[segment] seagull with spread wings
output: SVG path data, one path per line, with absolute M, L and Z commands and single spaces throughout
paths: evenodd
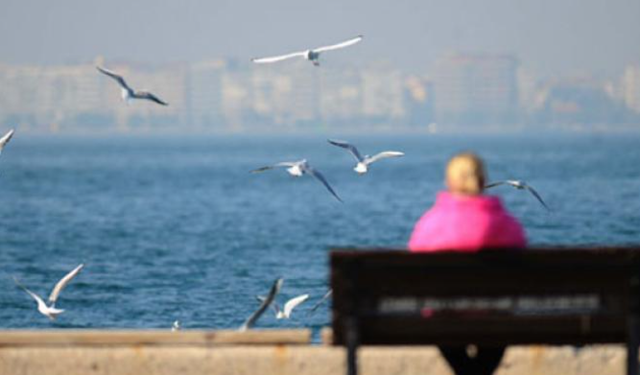
M 276 296 L 279 292 L 282 286 L 283 282 L 283 278 L 277 278 L 274 282 L 266 298 L 262 302 L 258 309 L 247 319 L 239 329 L 239 331 L 245 331 L 251 328 L 263 314 L 268 308 L 275 299 Z
M 51 320 L 55 320 L 58 315 L 64 312 L 64 310 L 56 308 L 55 304 L 59 296 L 62 291 L 74 277 L 76 277 L 85 265 L 81 264 L 68 273 L 56 284 L 48 298 L 49 305 L 47 305 L 43 299 L 20 283 L 17 278 L 13 277 L 16 284 L 34 299 L 37 303 L 37 307 L 39 312 L 47 317 Z
M 320 172 L 309 165 L 306 159 L 293 162 L 283 162 L 279 163 L 269 166 L 261 167 L 250 172 L 253 173 L 257 173 L 276 168 L 281 167 L 285 167 L 288 173 L 292 176 L 296 177 L 300 177 L 306 174 L 311 175 L 325 186 L 325 187 L 338 201 L 343 202 L 341 198 L 337 194 L 329 184 L 325 178 Z
M 152 101 L 156 103 L 165 106 L 169 104 L 162 100 L 152 93 L 145 90 L 141 90 L 137 91 L 133 89 L 129 86 L 121 75 L 119 75 L 114 72 L 98 66 L 95 68 L 100 72 L 108 76 L 116 81 L 121 87 L 121 91 L 123 100 L 128 104 L 134 99 L 142 99 Z
M 315 66 L 319 66 L 319 60 L 320 54 L 329 51 L 345 48 L 360 42 L 364 38 L 360 34 L 359 36 L 337 44 L 291 53 L 277 56 L 261 58 L 256 58 L 252 59 L 253 62 L 258 64 L 273 63 L 293 58 L 301 57 L 312 62 Z
M 357 173 L 361 175 L 367 173 L 370 165 L 375 162 L 382 159 L 395 157 L 399 157 L 404 156 L 404 152 L 392 151 L 384 151 L 372 156 L 366 155 L 363 157 L 355 146 L 346 141 L 334 140 L 329 139 L 328 142 L 336 146 L 346 149 L 355 159 L 357 163 L 354 169 Z
M 485 190 L 496 186 L 503 185 L 508 185 L 513 187 L 519 190 L 528 190 L 546 209 L 550 211 L 549 207 L 546 204 L 536 190 L 525 182 L 520 180 L 507 180 L 503 181 L 500 181 L 489 184 L 485 186 Z

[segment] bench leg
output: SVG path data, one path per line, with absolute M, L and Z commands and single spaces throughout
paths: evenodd
M 627 354 L 627 375 L 639 375 L 639 362 L 638 353 L 640 344 L 639 331 L 639 319 L 636 315 L 629 316 L 628 329 Z
M 358 331 L 357 323 L 355 318 L 347 318 L 346 333 L 347 359 L 347 375 L 357 375 L 358 370 L 357 355 L 357 350 L 359 342 Z
M 439 347 L 439 349 L 453 371 L 457 375 L 492 375 L 500 363 L 505 351 L 505 347 L 478 347 L 478 351 L 477 356 L 473 358 L 469 357 L 465 347 Z

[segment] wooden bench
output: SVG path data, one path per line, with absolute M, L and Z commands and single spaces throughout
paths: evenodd
M 638 375 L 638 356 L 640 312 L 640 248 L 546 248 L 521 250 L 487 250 L 474 254 L 450 252 L 415 254 L 394 250 L 334 249 L 330 257 L 333 294 L 332 321 L 334 345 L 347 346 L 348 375 L 357 374 L 357 346 L 362 345 L 437 345 L 457 374 L 491 374 L 498 365 L 505 347 L 512 345 L 538 344 L 579 346 L 603 343 L 624 343 L 627 347 L 627 375 Z M 477 347 L 479 356 L 476 360 L 459 354 L 468 344 Z

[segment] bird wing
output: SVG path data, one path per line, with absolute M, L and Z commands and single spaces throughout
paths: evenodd
M 543 206 L 548 210 L 550 210 L 541 197 L 535 189 L 528 185 L 525 185 L 525 188 L 532 193 Z
M 251 59 L 252 62 L 260 64 L 265 63 L 272 63 L 285 60 L 288 59 L 298 57 L 302 57 L 306 56 L 307 52 L 308 51 L 298 51 L 300 52 L 296 52 L 288 54 L 277 56 L 268 57 L 260 58 L 255 58 Z
M 80 264 L 75 268 L 64 276 L 55 286 L 52 291 L 49 297 L 49 303 L 54 304 L 59 296 L 61 292 L 74 277 L 78 275 L 78 274 L 83 268 L 85 264 Z
M 395 151 L 384 151 L 366 159 L 365 162 L 366 164 L 370 164 L 382 159 L 396 157 L 400 157 L 404 156 L 404 153 Z
M 314 177 L 323 184 L 336 199 L 342 203 L 343 202 L 342 200 L 332 188 L 321 173 L 318 171 L 308 166 L 305 169 L 305 171 Z
M 168 103 L 162 100 L 152 93 L 147 91 L 136 91 L 133 96 L 134 97 L 139 99 L 143 99 L 152 101 L 156 103 L 164 106 L 168 106 Z
M 38 295 L 31 291 L 19 282 L 17 278 L 14 277 L 14 281 L 18 287 L 22 289 L 28 294 L 37 302 L 39 306 L 42 305 L 46 307 L 46 305 L 44 301 Z
M 299 305 L 304 302 L 309 298 L 309 294 L 305 294 L 293 298 L 287 301 L 284 306 L 284 316 L 289 317 L 293 309 Z
M 353 145 L 349 143 L 346 141 L 337 140 L 333 140 L 329 139 L 328 142 L 333 145 L 343 148 L 347 150 L 353 155 L 357 162 L 361 162 L 364 160 L 363 159 L 357 148 Z
M 487 189 L 498 186 L 508 184 L 508 182 L 506 181 L 498 181 L 485 185 L 485 187 L 483 188 Z
M 273 308 L 276 315 L 280 312 L 280 308 L 278 304 L 274 301 L 271 305 Z M 256 298 L 259 302 L 263 303 L 266 299 L 266 297 L 265 296 L 257 295 Z
M 329 289 L 325 294 L 309 311 L 309 313 L 313 313 L 314 311 L 318 309 L 318 307 L 322 305 L 332 294 L 332 289 Z
M 119 85 L 126 89 L 127 90 L 131 90 L 131 89 L 127 84 L 123 77 L 117 74 L 116 73 L 106 69 L 99 66 L 95 68 L 100 72 L 110 77 L 119 83 Z
M 363 39 L 363 35 L 360 35 L 356 37 L 351 39 L 337 44 L 326 46 L 321 47 L 314 49 L 313 48 L 313 52 L 320 53 L 318 52 L 323 52 L 333 50 L 344 48 L 355 44 L 359 42 Z
M 297 164 L 295 163 L 297 162 L 281 162 L 273 165 L 267 166 L 266 166 L 250 171 L 250 173 L 257 173 L 276 168 L 281 167 L 292 167 Z
M 0 153 L 8 142 L 9 142 L 12 137 L 14 133 L 14 129 L 10 129 L 1 139 L 0 137 Z
M 279 278 L 274 281 L 269 293 L 258 309 L 247 319 L 239 329 L 241 331 L 245 331 L 253 326 L 255 323 L 266 310 L 270 304 L 274 301 L 277 294 L 278 294 L 283 282 L 283 278 Z

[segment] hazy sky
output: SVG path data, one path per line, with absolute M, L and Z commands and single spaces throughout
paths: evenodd
M 387 60 L 391 64 L 415 73 L 426 73 L 438 57 L 449 51 L 512 53 L 519 57 L 524 65 L 536 72 L 548 75 L 593 72 L 597 74 L 619 74 L 627 63 L 640 63 L 640 0 L 404 0 L 387 1 L 365 0 L 255 0 L 195 0 L 191 1 L 131 0 L 94 1 L 90 0 L 0 0 L 0 61 L 8 63 L 27 63 L 44 64 L 89 61 L 98 55 L 114 60 L 173 62 L 193 61 L 217 57 L 235 57 L 245 61 L 254 56 L 274 54 L 340 41 L 358 34 L 365 34 L 365 41 L 351 50 L 335 53 L 335 61 Z

